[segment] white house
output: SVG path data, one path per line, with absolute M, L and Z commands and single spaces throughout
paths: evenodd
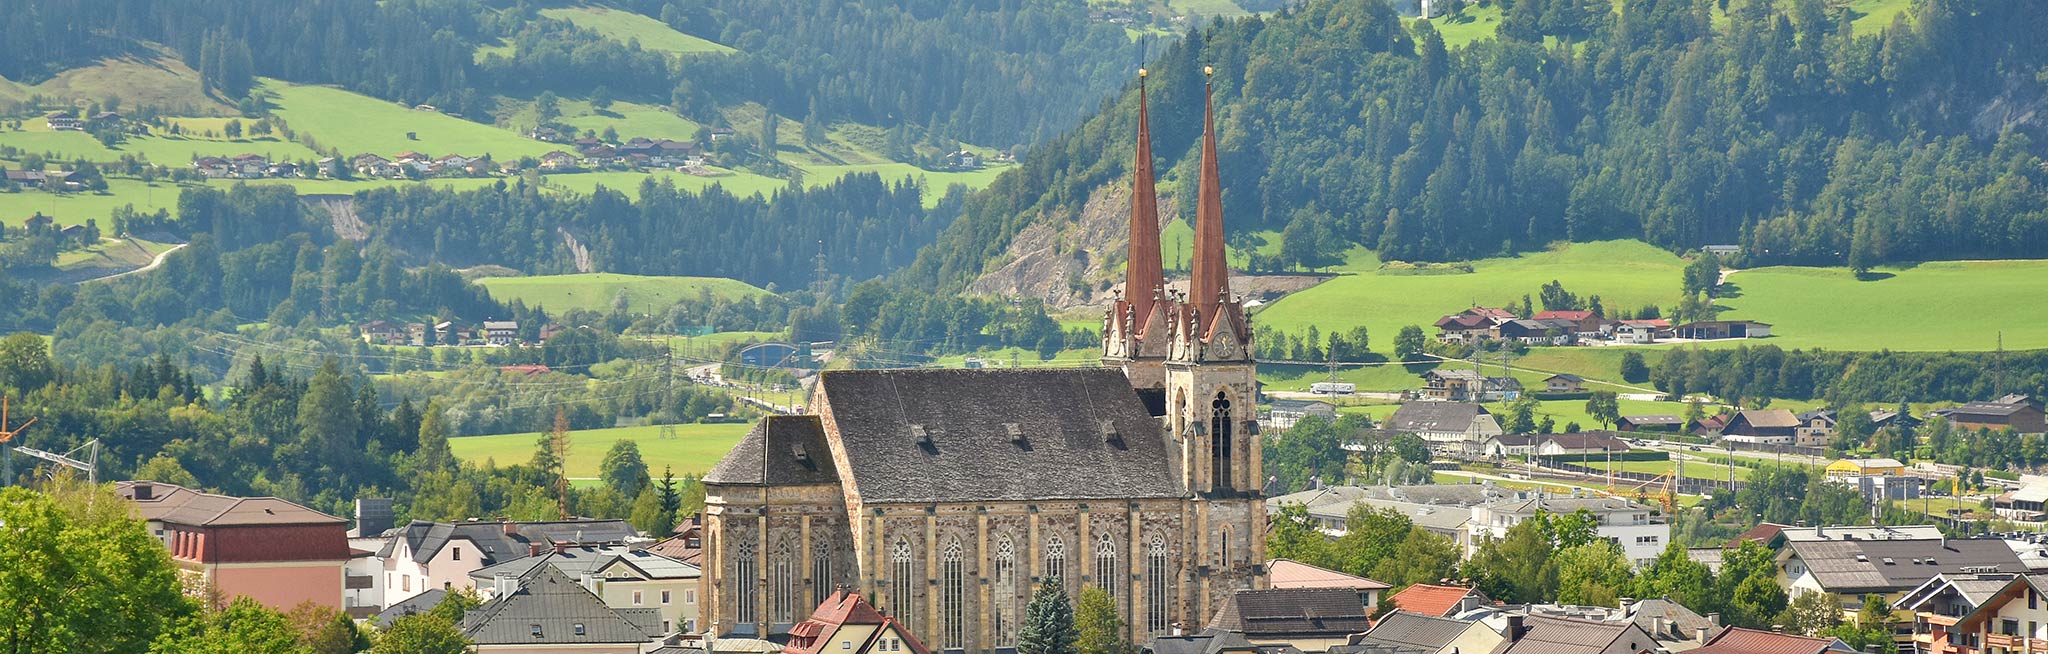
M 1625 499 L 1576 495 L 1556 497 L 1538 493 L 1528 498 L 1498 501 L 1474 506 L 1470 527 L 1472 534 L 1465 556 L 1473 556 L 1486 538 L 1504 538 L 1511 527 L 1535 516 L 1539 511 L 1554 514 L 1569 514 L 1584 509 L 1597 520 L 1597 534 L 1619 544 L 1627 558 L 1640 567 L 1654 561 L 1664 550 L 1670 539 L 1670 525 L 1660 516 L 1653 516 L 1650 508 Z
M 1439 455 L 1465 457 L 1474 456 L 1480 451 L 1487 439 L 1504 433 L 1497 420 L 1481 405 L 1462 402 L 1436 401 L 1405 402 L 1382 426 L 1392 432 L 1415 434 L 1428 442 L 1432 450 Z

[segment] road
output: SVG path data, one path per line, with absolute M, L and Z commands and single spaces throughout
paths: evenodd
M 186 247 L 188 244 L 180 243 L 156 255 L 149 264 L 141 267 L 100 277 L 79 281 L 80 284 L 94 281 L 109 280 L 150 271 L 161 266 L 170 254 Z

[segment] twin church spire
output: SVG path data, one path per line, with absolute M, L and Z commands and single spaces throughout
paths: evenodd
M 1146 71 L 1141 70 L 1135 159 L 1133 164 L 1130 235 L 1126 276 L 1121 297 L 1113 303 L 1105 320 L 1104 362 L 1121 365 L 1142 388 L 1153 376 L 1146 361 L 1249 360 L 1250 331 L 1241 302 L 1231 294 L 1225 249 L 1219 168 L 1217 160 L 1212 85 L 1205 82 L 1205 109 L 1194 226 L 1194 246 L 1189 284 L 1184 295 L 1168 292 L 1162 265 L 1158 210 L 1145 83 Z M 1214 71 L 1204 67 L 1205 77 Z

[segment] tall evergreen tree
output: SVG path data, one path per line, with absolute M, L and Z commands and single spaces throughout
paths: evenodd
M 1025 619 L 1018 634 L 1017 650 L 1019 654 L 1080 654 L 1076 647 L 1078 635 L 1075 625 L 1075 616 L 1061 577 L 1051 577 L 1042 582 L 1027 605 Z

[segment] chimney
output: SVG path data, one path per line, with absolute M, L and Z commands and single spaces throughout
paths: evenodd
M 1637 599 L 1630 597 L 1619 598 L 1618 608 L 1625 612 L 1632 608 L 1636 603 Z
M 1171 635 L 1177 637 L 1184 635 L 1183 628 L 1179 622 L 1173 622 L 1171 625 Z
M 518 578 L 508 573 L 502 573 L 494 576 L 494 597 L 506 597 L 518 590 Z
M 1712 612 L 1705 616 L 1710 625 L 1717 627 L 1721 627 L 1721 614 L 1718 612 Z
M 394 527 L 395 518 L 392 498 L 360 498 L 354 501 L 356 536 L 376 536 Z
M 569 548 L 569 544 L 564 542 L 556 542 L 550 541 L 554 553 L 560 554 Z
M 1815 529 L 1815 534 L 1817 539 L 1826 539 L 1825 524 L 1816 524 Z
M 132 484 L 132 498 L 137 501 L 147 501 L 154 499 L 153 483 L 148 481 L 137 481 Z
M 507 535 L 516 535 L 518 530 L 518 525 L 514 522 L 500 518 L 503 533 Z
M 1695 628 L 1695 641 L 1701 644 L 1705 644 L 1710 635 L 1710 628 L 1703 626 Z
M 1509 614 L 1505 617 L 1507 626 L 1505 635 L 1508 643 L 1517 643 L 1525 634 L 1526 630 L 1524 626 L 1525 617 L 1520 614 Z
M 1666 618 L 1662 616 L 1655 616 L 1652 621 L 1652 633 L 1653 637 L 1660 638 L 1666 637 L 1670 632 Z

